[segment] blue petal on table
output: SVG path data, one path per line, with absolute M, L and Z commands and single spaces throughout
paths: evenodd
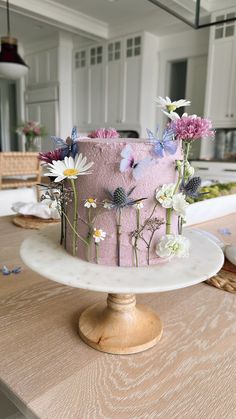
M 219 228 L 218 231 L 221 235 L 226 235 L 224 236 L 228 235 L 231 235 L 231 233 L 230 229 L 226 227 L 221 227 L 223 228 Z
M 11 273 L 11 272 L 7 267 L 5 264 L 1 270 L 2 274 L 5 275 L 10 275 Z

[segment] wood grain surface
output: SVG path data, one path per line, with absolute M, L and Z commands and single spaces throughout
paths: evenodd
M 89 347 L 78 337 L 77 328 L 79 314 L 90 304 L 99 302 L 106 298 L 106 294 L 70 288 L 50 281 L 34 273 L 20 261 L 19 252 L 20 243 L 31 232 L 12 225 L 10 217 L 1 217 L 0 222 L 1 245 L 0 258 L 0 269 L 5 263 L 9 268 L 21 264 L 23 271 L 18 275 L 0 276 L 0 388 L 18 407 L 28 418 L 59 419 L 129 419 L 197 419 L 236 419 L 236 296 L 217 289 L 203 283 L 189 288 L 158 294 L 141 295 L 137 297 L 138 303 L 146 304 L 158 313 L 164 324 L 164 331 L 161 341 L 153 348 L 141 353 L 132 355 L 112 355 L 99 352 Z M 236 213 L 198 226 L 216 234 L 219 227 L 228 227 L 233 233 L 225 238 L 227 242 L 236 242 Z M 226 237 L 218 235 L 222 239 Z

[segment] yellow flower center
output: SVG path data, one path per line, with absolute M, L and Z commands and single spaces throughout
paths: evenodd
M 171 104 L 166 106 L 168 107 L 167 108 L 168 112 L 171 112 L 176 110 L 177 108 L 175 105 Z
M 99 230 L 95 230 L 94 232 L 94 236 L 99 237 L 101 237 L 101 231 Z
M 74 176 L 79 174 L 79 171 L 77 169 L 71 168 L 72 169 L 67 169 L 63 171 L 64 176 Z
M 87 201 L 92 204 L 93 203 L 95 203 L 95 200 L 92 198 L 88 198 Z

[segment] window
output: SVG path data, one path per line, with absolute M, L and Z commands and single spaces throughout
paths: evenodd
M 87 66 L 86 65 L 86 50 L 81 51 L 77 52 L 75 54 L 75 68 L 79 68 Z
M 97 46 L 99 47 L 95 47 L 91 48 L 90 53 L 90 64 L 93 65 L 99 64 L 102 63 L 103 53 L 103 47 L 101 46 Z
M 132 56 L 137 56 L 141 55 L 141 36 L 137 36 L 137 37 L 127 39 L 126 44 L 126 54 L 127 58 L 134 57 Z
M 220 39 L 226 37 L 230 37 L 234 36 L 235 30 L 235 21 L 230 21 L 232 22 L 221 23 L 217 24 L 215 28 L 215 39 Z M 225 15 L 220 15 L 216 17 L 216 21 L 220 21 L 226 19 L 230 19 L 235 17 L 235 12 L 232 12 Z
M 121 43 L 120 41 L 116 41 L 108 44 L 108 61 L 110 62 L 115 60 L 119 60 L 121 57 Z

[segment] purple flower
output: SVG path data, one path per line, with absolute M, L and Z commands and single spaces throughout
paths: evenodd
M 88 136 L 90 138 L 119 138 L 119 133 L 113 128 L 107 128 L 109 129 L 104 128 L 100 128 L 96 130 L 91 132 Z
M 57 149 L 57 150 L 46 152 L 45 153 L 41 152 L 40 152 L 38 157 L 42 164 L 52 164 L 53 161 L 64 160 L 65 154 L 63 149 Z
M 181 140 L 187 142 L 192 142 L 201 138 L 214 137 L 214 132 L 211 121 L 205 118 L 198 117 L 195 115 L 188 115 L 184 114 L 181 118 L 174 120 L 170 125 L 171 129 L 174 131 L 176 139 Z

